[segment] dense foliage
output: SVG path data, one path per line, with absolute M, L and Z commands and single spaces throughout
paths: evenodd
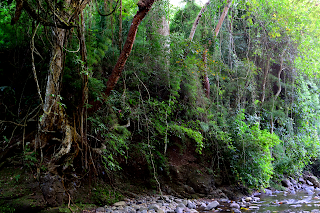
M 320 67 L 318 60 L 320 51 L 319 36 L 319 6 L 315 1 L 295 0 L 234 0 L 218 36 L 214 38 L 213 33 L 226 2 L 222 0 L 211 2 L 201 18 L 192 43 L 188 39 L 193 23 L 201 7 L 193 1 L 187 1 L 183 8 L 174 8 L 166 1 L 156 3 L 139 27 L 133 49 L 119 81 L 109 97 L 104 96 L 107 80 L 118 58 L 136 10 L 135 2 L 123 0 L 122 5 L 122 18 L 117 11 L 109 16 L 100 16 L 97 10 L 106 12 L 117 6 L 115 1 L 105 1 L 88 4 L 84 11 L 86 48 L 88 61 L 84 62 L 78 49 L 80 41 L 75 29 L 69 31 L 68 40 L 64 48 L 65 58 L 62 80 L 60 105 L 64 110 L 74 131 L 80 131 L 81 124 L 86 123 L 87 143 L 80 148 L 72 147 L 73 153 L 62 159 L 63 171 L 67 168 L 78 172 L 91 170 L 98 174 L 121 169 L 121 164 L 139 158 L 146 162 L 151 177 L 155 177 L 166 167 L 168 147 L 178 144 L 196 150 L 196 156 L 210 162 L 209 168 L 217 175 L 225 175 L 235 183 L 241 183 L 254 187 L 268 187 L 271 180 L 276 181 L 284 175 L 297 175 L 319 157 L 320 87 L 318 76 Z M 33 77 L 30 43 L 33 38 L 35 42 L 34 58 L 41 94 L 45 98 L 47 71 L 50 64 L 51 43 L 50 26 L 40 25 L 36 32 L 37 21 L 30 21 L 28 13 L 23 11 L 18 23 L 12 26 L 10 22 L 14 14 L 16 1 L 0 2 L 0 109 L 1 151 L 0 162 L 12 156 L 5 151 L 10 147 L 23 151 L 23 162 L 32 168 L 45 168 L 58 143 L 55 136 L 45 154 L 33 142 L 37 129 L 37 123 L 41 117 L 41 103 Z M 83 121 L 80 116 L 83 87 L 83 75 L 88 76 L 89 100 L 85 105 L 89 116 Z M 158 33 L 163 17 L 170 20 L 170 36 L 163 36 Z M 202 82 L 206 75 L 210 79 L 210 97 L 206 97 Z

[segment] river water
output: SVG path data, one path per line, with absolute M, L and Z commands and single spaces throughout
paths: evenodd
M 260 201 L 255 202 L 251 204 L 249 208 L 241 208 L 241 212 L 259 212 L 270 213 L 275 212 L 273 213 L 280 212 L 278 213 L 285 212 L 304 212 L 302 213 L 315 212 L 320 213 L 320 191 L 302 190 L 304 191 L 298 191 L 291 193 L 283 192 L 273 193 L 273 195 L 260 195 Z

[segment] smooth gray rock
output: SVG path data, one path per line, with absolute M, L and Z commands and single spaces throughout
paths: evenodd
M 189 200 L 188 199 L 187 206 L 189 209 L 196 209 L 196 205 Z
M 179 203 L 177 207 L 184 208 L 186 207 L 184 203 Z
M 230 208 L 240 209 L 240 205 L 236 203 L 231 203 L 230 206 Z
M 182 203 L 182 199 L 177 198 L 173 200 L 176 202 L 177 203 Z
M 135 213 L 136 211 L 133 207 L 128 206 L 124 207 L 123 211 L 124 210 L 126 212 L 131 213 Z
M 213 209 L 217 207 L 218 205 L 219 207 L 219 203 L 216 201 L 214 201 L 210 203 L 206 206 L 205 210 L 208 211 Z
M 188 202 L 188 200 L 183 200 L 182 203 L 186 206 Z
M 294 185 L 297 185 L 297 181 L 291 177 L 289 177 L 290 182 Z
M 272 195 L 272 190 L 268 189 L 264 189 L 264 192 L 262 194 L 268 195 Z
M 105 213 L 106 211 L 104 207 L 100 207 L 96 209 L 96 212 Z
M 175 210 L 175 213 L 183 213 L 183 208 L 179 207 L 178 206 Z
M 298 181 L 303 184 L 306 184 L 306 182 L 303 177 L 299 177 Z
M 252 201 L 252 197 L 247 197 L 246 196 L 245 201 L 248 202 Z
M 151 210 L 155 210 L 156 211 L 160 208 L 157 204 L 154 204 L 150 205 L 148 209 Z
M 113 206 L 125 206 L 126 205 L 125 201 L 121 201 L 114 203 Z
M 306 183 L 311 186 L 313 186 L 313 183 L 311 181 L 307 180 L 306 179 Z

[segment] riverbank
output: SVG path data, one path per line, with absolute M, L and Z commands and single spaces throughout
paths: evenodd
M 212 183 L 212 175 L 203 173 L 196 175 L 197 171 L 193 171 L 189 168 L 185 167 L 172 167 L 171 170 L 174 178 L 170 181 L 165 182 L 164 178 L 160 180 L 161 192 L 164 194 L 161 196 L 158 190 L 144 186 L 142 181 L 134 185 L 132 183 L 138 180 L 118 179 L 112 183 L 107 184 L 101 179 L 96 178 L 90 183 L 87 179 L 70 182 L 64 185 L 69 189 L 63 206 L 57 207 L 49 207 L 46 203 L 35 171 L 21 166 L 2 167 L 0 174 L 0 212 L 100 212 L 106 212 L 121 213 L 119 212 L 160 213 L 173 212 L 180 213 L 187 212 L 194 213 L 198 212 L 215 211 L 223 212 L 228 211 L 238 212 L 249 211 L 258 211 L 261 205 L 260 201 L 260 197 L 267 196 L 283 196 L 282 200 L 275 201 L 275 205 L 291 205 L 292 201 L 284 199 L 285 198 L 299 193 L 314 198 L 320 192 L 320 184 L 317 178 L 310 173 L 305 173 L 304 176 L 293 178 L 292 177 L 286 178 L 281 181 L 282 186 L 278 186 L 278 191 L 275 188 L 265 189 L 260 192 L 251 192 L 245 187 L 241 185 L 227 185 L 217 186 Z M 193 177 L 191 182 L 189 177 Z M 282 192 L 279 188 L 283 188 Z

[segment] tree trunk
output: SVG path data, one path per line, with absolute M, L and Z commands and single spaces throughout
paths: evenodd
M 129 31 L 126 42 L 125 43 L 117 62 L 109 78 L 107 83 L 107 87 L 104 93 L 105 93 L 105 97 L 108 97 L 118 81 L 123 70 L 126 62 L 131 52 L 136 35 L 137 31 L 139 25 L 143 19 L 147 14 L 152 6 L 154 2 L 154 0 L 139 0 L 138 5 L 139 9 L 137 13 L 134 17 L 131 25 Z
M 80 19 L 81 26 L 78 30 L 78 36 L 80 40 L 80 49 L 81 59 L 83 63 L 81 67 L 82 79 L 83 83 L 82 84 L 82 99 L 80 117 L 80 134 L 82 143 L 82 149 L 86 148 L 85 149 L 84 160 L 84 168 L 88 170 L 88 155 L 87 134 L 87 115 L 88 93 L 88 80 L 89 74 L 87 66 L 87 52 L 85 40 L 85 22 L 84 18 L 83 11 L 81 11 L 81 21 Z
M 215 38 L 218 34 L 225 18 L 231 5 L 232 1 L 233 0 L 228 0 L 227 3 L 227 4 L 224 9 L 221 16 L 220 17 L 220 18 L 215 30 L 214 36 Z
M 270 66 L 270 57 L 268 53 L 267 55 L 267 59 L 266 66 L 264 71 L 264 75 L 262 85 L 262 91 L 261 104 L 263 104 L 265 100 L 265 93 L 266 87 L 267 77 L 269 72 Z
M 197 27 L 199 23 L 200 19 L 202 16 L 202 15 L 205 11 L 207 7 L 210 3 L 210 0 L 202 7 L 202 8 L 199 13 L 194 22 L 189 36 L 189 40 L 192 41 Z

